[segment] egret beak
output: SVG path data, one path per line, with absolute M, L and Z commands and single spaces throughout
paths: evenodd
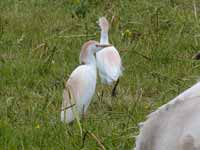
M 114 45 L 109 44 L 96 44 L 96 47 L 105 48 L 106 47 L 110 47 Z

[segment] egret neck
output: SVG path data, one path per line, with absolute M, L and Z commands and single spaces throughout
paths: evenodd
M 108 32 L 101 30 L 101 33 L 100 44 L 109 44 L 108 36 Z

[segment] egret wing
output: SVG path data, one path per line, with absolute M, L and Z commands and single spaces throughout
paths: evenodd
M 105 82 L 110 83 L 117 80 L 122 73 L 121 68 L 122 70 L 121 60 L 120 56 L 117 50 L 113 47 L 109 47 L 105 48 L 97 53 L 97 64 L 100 76 L 104 83 Z

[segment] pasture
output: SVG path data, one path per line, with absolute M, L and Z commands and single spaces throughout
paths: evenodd
M 191 59 L 200 49 L 200 2 L 196 0 L 76 0 L 1 0 L 0 3 L 0 150 L 96 150 L 100 149 L 113 150 L 128 150 L 133 148 L 135 143 L 135 137 L 138 133 L 138 123 L 145 120 L 145 117 L 161 105 L 167 102 L 178 94 L 198 81 L 200 73 L 200 61 Z M 79 63 L 79 54 L 82 44 L 89 39 L 99 40 L 100 33 L 96 22 L 98 18 L 106 15 L 111 24 L 111 28 L 109 34 L 111 43 L 115 45 L 121 55 L 124 69 L 122 78 L 120 80 L 116 98 L 111 97 L 111 87 L 105 85 L 101 85 L 98 79 L 96 91 L 86 116 L 81 122 L 84 133 L 89 132 L 85 137 L 81 137 L 79 129 L 76 122 L 71 126 L 61 123 L 60 118 L 60 113 L 64 83 L 72 71 Z

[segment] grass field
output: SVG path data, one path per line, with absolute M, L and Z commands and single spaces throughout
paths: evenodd
M 200 50 L 200 2 L 195 0 L 95 0 L 0 0 L 0 150 L 94 150 L 103 149 L 102 145 L 108 150 L 128 150 L 134 147 L 135 137 L 138 133 L 138 123 L 145 120 L 145 116 L 174 97 L 179 93 L 193 84 L 199 79 L 200 69 L 200 62 L 192 59 L 192 56 Z M 85 138 L 81 137 L 77 123 L 69 126 L 60 122 L 60 114 L 62 95 L 64 84 L 70 74 L 78 64 L 78 59 L 81 45 L 86 41 L 90 39 L 94 39 L 99 40 L 99 30 L 96 23 L 99 17 L 105 15 L 110 20 L 115 15 L 110 32 L 110 42 L 117 47 L 122 57 L 124 69 L 123 77 L 120 80 L 117 98 L 110 97 L 111 87 L 101 85 L 99 80 L 97 86 L 96 93 L 93 98 L 86 118 L 81 122 L 85 133 L 87 131 L 91 132 Z M 102 89 L 105 93 L 101 98 Z

